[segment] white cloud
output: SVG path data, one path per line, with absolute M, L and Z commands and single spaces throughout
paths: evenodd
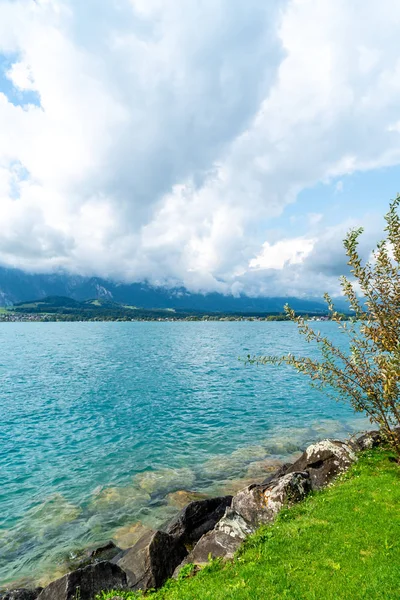
M 0 51 L 13 59 L 6 77 L 21 92 L 36 92 L 41 105 L 15 106 L 5 94 L 0 94 L 0 262 L 33 270 L 49 270 L 60 267 L 76 272 L 163 283 L 183 283 L 192 289 L 273 294 L 278 289 L 300 293 L 312 292 L 334 275 L 325 262 L 316 260 L 316 247 L 326 239 L 319 212 L 308 215 L 313 234 L 266 241 L 258 224 L 278 215 L 308 186 L 359 171 L 400 163 L 400 52 L 398 48 L 400 9 L 392 1 L 346 0 L 277 0 L 272 2 L 224 0 L 111 0 L 107 3 L 72 0 L 57 1 L 5 0 L 0 4 Z
M 306 257 L 310 254 L 315 244 L 315 240 L 304 238 L 293 238 L 291 239 L 284 239 L 274 244 L 264 243 L 262 253 L 257 257 L 251 260 L 249 265 L 251 268 L 274 269 L 281 269 L 287 265 L 293 265 L 302 263 Z

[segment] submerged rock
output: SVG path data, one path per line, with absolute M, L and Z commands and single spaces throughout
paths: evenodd
M 307 471 L 310 476 L 312 489 L 319 489 L 325 486 L 329 483 L 339 474 L 348 469 L 353 462 L 357 460 L 355 453 L 348 443 L 337 440 L 324 440 L 308 447 L 298 460 L 287 470 L 287 474 L 299 471 Z
M 246 477 L 254 479 L 265 477 L 269 474 L 277 471 L 277 469 L 281 467 L 282 463 L 281 459 L 274 459 L 268 458 L 261 461 L 256 461 L 249 464 L 246 473 Z
M 23 519 L 24 531 L 38 538 L 43 538 L 51 531 L 65 524 L 73 521 L 77 519 L 81 512 L 81 508 L 71 503 L 60 493 L 55 493 L 48 497 L 41 503 L 33 507 L 26 512 Z
M 208 495 L 203 493 L 186 490 L 180 490 L 168 494 L 166 498 L 169 505 L 182 509 L 186 507 L 190 502 L 207 499 Z
M 174 538 L 185 544 L 192 544 L 197 541 L 206 533 L 215 527 L 215 526 L 225 513 L 225 509 L 231 504 L 232 496 L 220 497 L 191 502 L 166 526 L 166 532 Z
M 269 523 L 274 521 L 279 511 L 285 506 L 290 505 L 301 500 L 308 494 L 311 489 L 310 475 L 306 472 L 294 472 L 283 476 L 277 480 L 265 485 L 256 485 L 250 486 L 241 491 L 233 498 L 232 505 L 232 509 L 239 515 L 252 527 L 256 527 L 264 523 Z
M 184 487 L 192 486 L 195 480 L 195 474 L 188 468 L 181 468 L 177 469 L 167 468 L 166 468 L 155 471 L 149 471 L 138 474 L 134 477 L 134 481 L 138 484 L 141 489 L 150 495 L 161 495 L 181 489 Z
M 94 492 L 89 507 L 89 509 L 97 514 L 99 511 L 103 512 L 108 510 L 113 512 L 123 507 L 126 511 L 147 505 L 151 501 L 150 494 L 133 483 L 131 486 L 117 487 L 97 488 Z
M 118 528 L 114 533 L 112 537 L 117 543 L 120 548 L 124 550 L 132 547 L 145 534 L 152 530 L 148 527 L 147 527 L 140 522 L 136 522 L 136 523 Z
M 147 590 L 153 588 L 159 588 L 173 573 L 175 569 L 187 555 L 187 551 L 184 545 L 165 532 L 159 531 L 151 531 L 146 534 L 130 549 L 124 552 L 121 556 L 114 559 L 119 567 L 126 573 L 129 588 L 135 590 Z
M 23 589 L 17 589 L 4 592 L 0 592 L 0 600 L 36 600 L 43 588 L 37 588 L 33 590 Z
M 87 554 L 87 560 L 93 563 L 105 561 L 109 561 L 119 554 L 121 552 L 121 548 L 117 547 L 113 541 L 106 542 L 107 543 L 88 551 Z
M 74 571 L 51 583 L 39 594 L 38 600 L 77 600 L 92 600 L 99 592 L 115 589 L 126 589 L 127 580 L 126 575 L 120 567 L 107 561 L 103 561 Z

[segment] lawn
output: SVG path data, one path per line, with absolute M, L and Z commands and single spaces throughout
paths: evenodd
M 331 487 L 313 495 L 300 504 L 281 513 L 274 525 L 262 528 L 247 540 L 234 561 L 224 564 L 215 561 L 193 577 L 168 582 L 164 588 L 146 597 L 152 600 L 267 600 L 282 598 L 315 600 L 400 599 L 400 466 L 394 462 L 390 451 L 374 450 L 363 454 L 356 465 Z M 119 594 L 126 599 L 139 598 L 136 593 Z M 112 598 L 115 593 L 101 595 L 101 600 Z

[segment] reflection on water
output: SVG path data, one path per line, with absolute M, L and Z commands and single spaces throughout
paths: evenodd
M 39 581 L 43 583 L 66 572 L 83 548 L 113 539 L 120 545 L 128 548 L 147 527 L 159 527 L 192 498 L 233 493 L 250 482 L 262 479 L 285 460 L 293 459 L 306 445 L 324 437 L 344 437 L 353 431 L 368 428 L 368 421 L 355 419 L 349 407 L 332 402 L 308 387 L 307 380 L 286 369 L 246 368 L 236 357 L 249 353 L 310 352 L 310 347 L 304 347 L 289 323 L 140 323 L 124 324 L 112 323 L 54 324 L 6 324 L 0 327 L 0 376 L 2 383 L 0 422 L 2 487 L 0 491 L 0 585 Z M 319 324 L 330 329 L 332 324 Z

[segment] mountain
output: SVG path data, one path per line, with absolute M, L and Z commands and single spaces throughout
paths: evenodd
M 244 295 L 237 297 L 215 293 L 204 294 L 192 293 L 183 288 L 176 288 L 170 289 L 152 286 L 146 283 L 136 283 L 128 284 L 115 282 L 95 277 L 88 277 L 76 276 L 62 273 L 52 274 L 29 274 L 17 269 L 11 269 L 0 267 L 0 306 L 9 306 L 21 302 L 57 296 L 68 297 L 74 300 L 81 301 L 97 298 L 121 304 L 152 309 L 164 309 L 169 308 L 192 311 L 227 312 L 282 312 L 284 305 L 288 302 L 296 310 L 302 312 L 326 312 L 326 305 L 321 300 L 283 297 L 252 298 Z

